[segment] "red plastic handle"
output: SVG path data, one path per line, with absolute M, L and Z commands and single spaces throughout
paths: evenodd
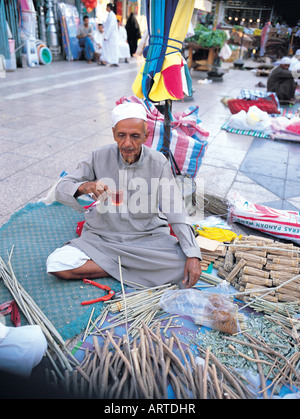
M 84 278 L 83 281 L 86 285 L 87 283 L 95 286 L 101 289 L 109 291 L 112 289 L 109 286 L 101 284 L 91 280 Z
M 101 297 L 91 300 L 82 302 L 81 305 L 86 305 L 108 300 L 112 298 L 115 293 L 109 286 L 103 285 L 85 278 L 84 277 L 83 282 L 86 284 L 90 284 L 95 286 L 101 289 L 109 291 L 107 292 L 109 293 Z

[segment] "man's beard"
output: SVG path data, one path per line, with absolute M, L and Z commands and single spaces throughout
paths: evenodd
M 123 160 L 129 164 L 132 164 L 138 160 L 140 153 L 136 153 L 131 155 L 123 155 L 121 152 Z

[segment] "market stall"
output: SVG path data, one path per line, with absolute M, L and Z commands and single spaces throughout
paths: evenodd
M 212 69 L 216 62 L 220 50 L 224 44 L 227 38 L 226 33 L 221 30 L 211 30 L 207 28 L 201 24 L 197 24 L 194 30 L 195 34 L 191 37 L 186 39 L 185 49 L 188 49 L 187 60 L 188 58 L 188 67 L 198 70 L 203 70 L 207 71 Z

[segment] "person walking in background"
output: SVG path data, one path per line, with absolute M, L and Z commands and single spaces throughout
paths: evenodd
M 139 25 L 134 13 L 131 13 L 128 19 L 125 27 L 127 32 L 128 41 L 130 49 L 130 53 L 132 57 L 135 52 L 136 52 L 138 40 L 141 38 L 141 34 Z
M 108 3 L 106 9 L 108 13 L 108 16 L 104 24 L 104 39 L 102 47 L 102 53 L 101 60 L 105 62 L 110 64 L 110 66 L 114 67 L 118 67 L 119 55 L 119 32 L 117 19 L 115 14 L 113 10 L 113 5 L 110 3 Z

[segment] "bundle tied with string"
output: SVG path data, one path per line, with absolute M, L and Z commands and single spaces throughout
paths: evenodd
M 135 80 L 133 87 L 134 94 L 139 98 L 149 100 L 156 103 L 167 100 L 176 100 L 183 99 L 184 93 L 188 93 L 187 85 L 189 85 L 191 93 L 191 78 L 185 62 L 181 54 L 182 46 L 190 23 L 194 8 L 194 0 L 191 0 L 187 6 L 186 0 L 147 0 L 146 5 L 147 24 L 149 37 L 149 46 L 144 50 L 145 62 Z

